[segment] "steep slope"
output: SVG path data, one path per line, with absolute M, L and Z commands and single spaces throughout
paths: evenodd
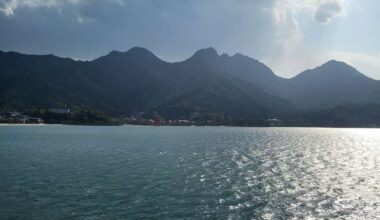
M 157 110 L 171 116 L 188 115 L 192 112 L 196 111 L 205 112 L 212 112 L 214 111 L 223 112 L 230 115 L 242 115 L 258 116 L 259 109 L 266 109 L 266 114 L 273 114 L 277 112 L 282 112 L 293 108 L 290 103 L 282 99 L 271 96 L 265 92 L 258 86 L 229 72 L 221 71 L 221 67 L 213 65 L 221 62 L 221 58 L 213 48 L 198 50 L 192 57 L 182 62 L 174 63 L 165 67 L 166 72 L 154 81 L 145 86 L 133 91 L 130 96 L 137 97 L 132 105 L 143 109 L 143 105 L 149 104 L 151 110 Z M 225 100 L 229 97 L 228 101 Z
M 244 55 L 238 53 L 232 56 L 226 54 L 218 55 L 217 51 L 213 47 L 202 49 L 198 51 L 191 57 L 184 62 L 191 63 L 196 63 L 201 65 L 201 66 L 210 68 L 216 71 L 223 72 L 228 74 L 232 76 L 254 84 L 266 92 L 272 94 L 277 94 L 281 92 L 283 87 L 287 80 L 278 76 L 274 74 L 272 70 L 264 64 L 254 59 Z
M 222 68 L 223 58 L 212 49 L 201 50 L 197 52 L 188 60 L 176 63 L 168 63 L 161 60 L 148 50 L 135 47 L 126 52 L 113 51 L 107 55 L 90 62 L 83 62 L 60 58 L 53 56 L 37 56 L 3 53 L 0 59 L 0 74 L 4 82 L 0 86 L 0 105 L 2 109 L 16 109 L 20 110 L 34 108 L 74 107 L 100 110 L 113 113 L 134 113 L 142 111 L 152 111 L 157 109 L 170 109 L 170 106 L 166 108 L 165 105 L 177 106 L 175 103 L 185 103 L 189 100 L 196 100 L 204 95 L 205 102 L 197 102 L 197 107 L 204 112 L 219 111 L 234 115 L 240 115 L 245 111 L 244 115 L 264 115 L 256 113 L 265 111 L 269 114 L 276 112 L 280 109 L 291 109 L 290 103 L 267 94 L 259 87 L 233 73 L 226 71 Z M 195 109 L 193 105 L 181 105 L 184 112 L 191 112 Z M 210 96 L 209 90 L 214 89 L 214 96 Z M 227 102 L 221 98 L 229 97 Z M 218 106 L 216 109 L 211 106 Z M 213 63 L 218 65 L 213 67 Z
M 66 106 L 69 102 L 71 106 L 93 106 L 97 108 L 108 105 L 108 103 L 97 102 L 94 97 L 107 97 L 106 92 L 100 90 L 87 79 L 87 77 L 80 72 L 79 65 L 81 63 L 70 59 L 65 59 L 49 55 L 44 56 L 26 55 L 10 52 L 6 53 L 0 52 L 0 107 L 8 109 L 17 109 L 21 110 L 26 108 L 41 107 L 45 108 L 61 106 Z
M 209 48 L 200 50 L 187 60 L 175 63 L 170 63 L 163 61 L 144 48 L 135 47 L 126 52 L 114 51 L 93 61 L 84 62 L 61 58 L 51 55 L 40 56 L 19 54 L 12 52 L 0 52 L 0 110 L 68 107 L 73 108 L 94 109 L 116 114 L 134 114 L 139 112 L 160 111 L 169 116 L 173 117 L 188 115 L 193 112 L 222 112 L 233 117 L 269 117 L 297 111 L 320 110 L 344 104 L 380 103 L 380 82 L 367 77 L 345 63 L 332 61 L 314 69 L 306 71 L 291 79 L 286 79 L 276 76 L 268 67 L 256 60 L 240 54 L 229 56 L 225 54 L 219 55 L 215 49 Z
M 201 49 L 192 57 L 185 61 L 188 63 L 198 63 L 197 66 L 210 68 L 227 74 L 251 83 L 262 90 L 267 93 L 290 101 L 294 107 L 300 110 L 318 109 L 322 109 L 343 104 L 354 103 L 379 103 L 380 99 L 379 95 L 380 91 L 380 82 L 367 77 L 352 67 L 342 62 L 332 60 L 314 69 L 305 71 L 293 78 L 289 79 L 282 78 L 275 75 L 272 70 L 260 62 L 247 56 L 240 54 L 236 54 L 232 56 L 224 54 L 220 56 L 214 48 Z
M 287 83 L 287 88 L 282 93 L 282 97 L 292 101 L 294 104 L 303 109 L 320 109 L 348 103 L 371 103 L 380 101 L 380 97 L 376 93 L 380 87 L 380 83 L 377 81 L 369 78 L 359 72 L 354 68 L 342 62 L 332 60 L 326 63 L 321 66 L 311 70 L 307 70 L 291 79 Z
M 169 64 L 161 60 L 152 53 L 144 48 L 135 47 L 125 52 L 113 51 L 107 55 L 99 58 L 84 65 L 83 70 L 91 76 L 97 84 L 100 84 L 108 89 L 115 90 L 120 90 L 120 92 L 129 91 L 156 80 L 162 76 L 166 70 L 167 65 Z
M 222 113 L 227 116 L 231 116 L 235 118 L 252 118 L 256 117 L 261 118 L 274 117 L 280 115 L 285 112 L 293 110 L 293 109 L 289 102 L 266 93 L 259 88 L 252 84 L 226 74 L 217 74 L 214 77 L 202 82 L 192 90 L 164 104 L 156 109 L 159 111 L 170 117 L 183 116 L 189 116 L 192 112 L 207 113 L 215 112 Z

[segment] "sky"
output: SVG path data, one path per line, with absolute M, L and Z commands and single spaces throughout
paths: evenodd
M 50 54 L 82 60 L 90 60 L 106 54 L 113 50 L 124 51 L 136 46 L 145 47 L 162 59 L 171 62 L 184 60 L 201 48 L 214 47 L 220 53 L 234 54 L 241 53 L 261 61 L 267 65 L 278 75 L 289 78 L 294 76 L 307 69 L 313 68 L 333 59 L 346 62 L 371 78 L 380 79 L 380 25 L 379 0 L 0 0 L 0 51 L 14 51 L 30 54 Z

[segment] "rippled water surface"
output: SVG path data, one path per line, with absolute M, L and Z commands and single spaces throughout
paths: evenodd
M 380 130 L 374 129 L 271 128 L 178 127 L 142 127 L 134 126 L 112 127 L 52 126 L 0 126 L 0 219 L 208 219 L 380 219 Z

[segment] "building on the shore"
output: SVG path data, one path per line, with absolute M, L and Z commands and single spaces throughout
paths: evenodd
M 37 124 L 43 124 L 44 122 L 41 118 L 33 117 L 32 117 L 28 119 L 26 123 Z
M 40 124 L 45 122 L 40 118 L 36 117 L 30 117 L 32 116 L 22 114 L 18 112 L 9 112 L 1 114 L 0 115 L 0 123 L 11 123 L 30 124 Z

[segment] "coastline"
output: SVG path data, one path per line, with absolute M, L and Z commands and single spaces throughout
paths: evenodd
M 331 129 L 380 129 L 380 127 L 351 127 L 347 126 L 347 127 L 317 126 L 242 126 L 220 125 L 188 125 L 190 126 L 182 125 L 177 125 L 173 126 L 167 125 L 162 126 L 148 125 L 127 124 L 119 125 L 103 125 L 97 124 L 99 125 L 83 124 L 33 124 L 13 123 L 0 123 L 0 127 L 3 126 L 15 126 L 22 127 L 20 126 L 31 127 L 35 127 L 54 126 L 58 127 L 59 126 L 69 126 L 96 127 L 130 127 L 158 127 L 156 128 L 165 127 L 204 127 L 225 128 L 310 128 Z
M 42 126 L 57 125 L 63 125 L 61 124 L 33 124 L 17 123 L 0 123 L 0 126 Z

